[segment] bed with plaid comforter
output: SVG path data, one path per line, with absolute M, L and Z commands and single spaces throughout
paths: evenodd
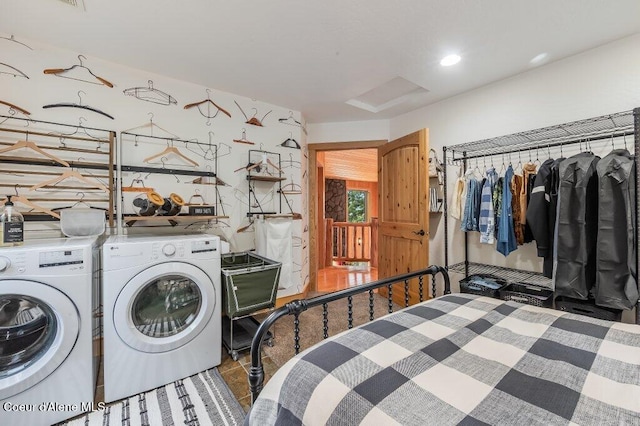
M 419 425 L 531 425 L 640 425 L 640 326 L 599 320 L 553 310 L 466 294 L 454 294 L 427 301 L 334 336 L 301 353 L 281 367 L 267 384 L 245 419 L 246 425 Z

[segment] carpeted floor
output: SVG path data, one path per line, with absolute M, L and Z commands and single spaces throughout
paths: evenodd
M 108 404 L 102 409 L 96 406 L 96 410 L 62 424 L 68 426 L 113 426 L 146 425 L 151 426 L 186 425 L 195 426 L 216 425 L 233 426 L 242 425 L 245 413 L 215 367 L 190 377 L 169 384 L 154 390 L 136 395 L 123 400 Z
M 278 320 L 270 330 L 275 331 L 274 346 L 270 347 L 265 344 L 263 347 L 265 352 L 279 368 L 295 355 L 294 345 L 293 316 L 288 316 Z M 300 314 L 300 352 L 323 339 L 323 311 L 322 306 L 317 306 Z M 329 337 L 348 329 L 348 313 L 347 302 L 346 298 L 328 304 Z M 353 327 L 369 322 L 369 294 L 366 292 L 353 297 Z M 374 318 L 378 318 L 388 313 L 387 298 L 374 293 Z M 267 315 L 255 316 L 261 322 Z M 394 304 L 393 312 L 402 308 Z

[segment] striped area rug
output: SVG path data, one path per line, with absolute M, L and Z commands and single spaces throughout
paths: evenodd
M 62 424 L 66 426 L 131 426 L 135 425 L 150 426 L 188 425 L 193 426 L 217 425 L 224 426 L 241 426 L 246 415 L 215 367 L 190 377 L 176 381 L 172 383 L 148 392 L 139 394 L 120 401 L 110 403 L 103 409 L 98 409 Z

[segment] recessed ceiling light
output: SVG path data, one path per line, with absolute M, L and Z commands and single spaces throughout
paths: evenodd
M 451 66 L 456 64 L 461 61 L 461 57 L 458 55 L 454 54 L 444 57 L 439 63 L 443 66 Z
M 549 58 L 549 54 L 545 52 L 537 55 L 533 58 L 530 60 L 530 64 L 535 65 L 539 65 L 543 63 Z

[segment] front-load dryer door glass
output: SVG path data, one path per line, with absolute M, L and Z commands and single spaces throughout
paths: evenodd
M 37 384 L 54 371 L 66 358 L 73 348 L 78 337 L 79 325 L 78 310 L 68 297 L 58 290 L 45 284 L 30 281 L 8 280 L 0 282 L 0 399 L 9 398 Z
M 161 338 L 177 335 L 190 326 L 197 317 L 202 305 L 202 295 L 197 284 L 189 277 L 177 275 L 164 275 L 153 280 L 138 292 L 133 302 L 131 315 L 133 323 L 137 330 L 148 337 Z
M 199 334 L 209 322 L 217 302 L 215 289 L 211 278 L 199 268 L 191 264 L 180 262 L 167 262 L 147 268 L 132 278 L 124 287 L 116 299 L 113 314 L 113 322 L 118 336 L 129 346 L 139 351 L 153 353 L 164 352 L 178 348 L 189 342 Z

